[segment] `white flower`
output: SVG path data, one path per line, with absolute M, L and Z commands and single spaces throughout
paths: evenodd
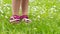
M 6 15 L 5 18 L 8 18 Z
M 36 0 L 29 0 L 30 2 L 34 2 Z
M 5 13 L 1 10 L 0 11 L 1 13 Z
M 34 28 L 35 31 L 37 28 Z
M 38 15 L 37 18 L 40 18 L 40 15 Z

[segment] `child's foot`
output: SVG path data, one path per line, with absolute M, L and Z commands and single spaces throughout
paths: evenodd
M 10 22 L 13 23 L 19 23 L 20 19 L 20 16 L 14 15 L 10 18 Z
M 21 19 L 27 23 L 30 23 L 31 22 L 30 18 L 29 20 L 27 15 L 23 15 L 22 17 L 21 15 Z

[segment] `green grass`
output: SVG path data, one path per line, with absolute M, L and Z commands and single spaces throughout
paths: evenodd
M 32 21 L 30 24 L 25 24 L 25 22 L 21 22 L 18 24 L 10 24 L 9 20 L 11 15 L 12 15 L 11 4 L 11 0 L 0 0 L 0 34 L 60 34 L 60 0 L 30 0 L 29 5 L 29 13 L 28 11 L 29 17 Z

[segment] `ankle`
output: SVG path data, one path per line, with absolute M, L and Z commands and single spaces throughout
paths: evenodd
M 28 15 L 22 15 L 21 18 L 23 19 L 24 18 L 28 18 Z
M 18 14 L 12 14 L 14 15 L 21 16 Z

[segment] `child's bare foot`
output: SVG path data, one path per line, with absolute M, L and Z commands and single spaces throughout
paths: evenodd
M 20 21 L 20 16 L 14 15 L 10 18 L 10 22 L 13 23 L 19 23 Z
M 31 21 L 28 17 L 27 15 L 23 15 L 22 17 L 21 15 L 22 20 L 26 22 L 26 23 L 30 23 Z

